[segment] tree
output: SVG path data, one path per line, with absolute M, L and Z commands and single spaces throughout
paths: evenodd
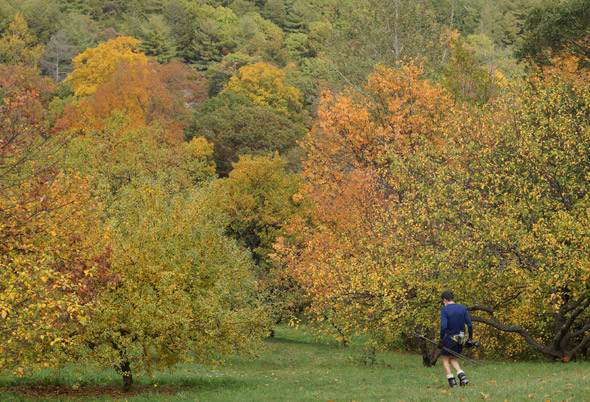
M 265 335 L 266 317 L 257 299 L 257 285 L 251 273 L 249 255 L 224 236 L 218 213 L 203 209 L 203 191 L 172 194 L 157 182 L 135 181 L 124 188 L 113 206 L 117 212 L 111 218 L 113 253 L 110 259 L 112 269 L 118 279 L 101 297 L 84 337 L 85 348 L 80 355 L 109 368 L 114 367 L 123 377 L 125 390 L 131 389 L 134 373 L 173 368 L 177 363 L 188 361 L 211 362 L 236 352 L 246 355 L 255 353 L 257 342 Z
M 280 254 L 294 277 L 311 298 L 310 312 L 315 320 L 329 322 L 337 338 L 346 343 L 353 333 L 365 333 L 381 345 L 391 345 L 398 336 L 409 328 L 431 330 L 438 312 L 436 303 L 439 285 L 436 272 L 422 270 L 416 260 L 426 260 L 434 254 L 437 234 L 445 229 L 444 221 L 430 214 L 431 203 L 426 202 L 441 168 L 450 165 L 451 157 L 445 158 L 450 114 L 454 108 L 453 102 L 440 86 L 431 84 L 422 78 L 422 68 L 412 63 L 389 69 L 381 66 L 368 78 L 365 92 L 359 93 L 350 90 L 338 96 L 326 94 L 320 107 L 318 120 L 303 145 L 307 152 L 303 173 L 308 181 L 303 191 L 313 205 L 309 218 L 296 220 L 279 248 Z
M 252 254 L 255 265 L 255 271 L 261 289 L 264 293 L 267 312 L 275 322 L 279 322 L 301 303 L 301 294 L 281 265 L 273 259 L 275 242 L 285 233 L 284 225 L 304 208 L 302 200 L 298 195 L 302 181 L 300 174 L 288 173 L 286 161 L 276 155 L 252 157 L 247 155 L 240 158 L 227 178 L 215 181 L 210 199 L 211 205 L 227 216 L 225 233 L 237 241 L 239 245 L 249 250 Z
M 184 94 L 180 93 L 179 89 L 168 86 L 164 76 L 166 70 L 154 62 L 146 62 L 142 61 L 129 63 L 124 62 L 119 65 L 109 81 L 97 88 L 92 100 L 91 107 L 94 112 L 96 121 L 107 118 L 113 110 L 118 110 L 131 119 L 131 125 L 138 126 L 151 125 L 155 121 L 174 120 L 186 113 Z M 175 71 L 179 73 L 178 80 L 187 80 L 189 74 L 180 66 L 176 66 Z
M 112 114 L 124 114 L 125 130 L 132 130 L 141 127 L 155 127 L 163 136 L 161 140 L 175 146 L 184 141 L 184 129 L 188 121 L 189 107 L 205 98 L 205 81 L 177 62 L 161 65 L 152 60 L 147 62 L 140 61 L 128 63 L 122 61 L 108 81 L 98 87 L 92 96 L 67 105 L 56 125 L 63 130 L 84 132 L 90 129 L 104 129 L 111 121 Z
M 457 32 L 453 31 L 448 33 L 447 40 L 450 48 L 451 54 L 448 62 L 443 69 L 443 74 L 441 82 L 458 100 L 464 101 L 468 101 L 482 104 L 497 96 L 507 85 L 507 81 L 504 75 L 494 64 L 492 60 L 485 64 L 485 60 L 478 60 L 475 48 L 464 42 L 460 39 Z
M 526 83 L 492 107 L 484 121 L 473 126 L 471 145 L 464 145 L 479 156 L 465 164 L 462 190 L 454 189 L 454 194 L 461 194 L 454 220 L 455 231 L 449 232 L 448 244 L 455 257 L 455 272 L 461 271 L 461 279 L 454 283 L 473 303 L 471 310 L 482 315 L 472 315 L 472 320 L 484 323 L 497 330 L 516 335 L 533 349 L 548 356 L 566 361 L 585 351 L 590 339 L 588 278 L 587 257 L 588 197 L 586 183 L 590 137 L 587 112 L 590 95 L 587 71 L 577 71 L 577 60 L 566 59 L 553 68 L 547 68 L 530 77 Z M 525 343 L 514 340 L 511 346 L 513 353 L 524 353 Z M 503 350 L 497 339 L 494 345 Z
M 122 375 L 126 390 L 132 386 L 134 374 L 174 367 L 178 362 L 193 360 L 209 362 L 235 352 L 246 354 L 254 352 L 256 341 L 265 334 L 266 317 L 260 306 L 249 254 L 224 235 L 225 222 L 216 207 L 206 208 L 206 196 L 210 191 L 207 183 L 214 177 L 213 147 L 200 137 L 187 143 L 177 138 L 170 138 L 166 129 L 157 124 L 129 128 L 129 118 L 114 111 L 101 127 L 87 127 L 82 135 L 74 137 L 62 157 L 68 165 L 77 166 L 92 177 L 93 195 L 102 200 L 111 253 L 108 261 L 117 281 L 100 294 L 100 300 L 78 343 L 68 350 L 71 355 L 114 369 Z
M 185 61 L 189 59 L 187 53 L 191 40 L 194 27 L 193 24 L 194 23 L 193 16 L 189 9 L 188 2 L 181 0 L 165 0 L 162 5 L 162 14 L 171 30 L 171 32 L 178 47 L 177 46 L 178 57 Z
M 9 26 L 12 21 L 14 16 L 18 12 L 14 5 L 10 2 L 4 0 L 0 2 L 0 32 L 4 32 Z
M 276 64 L 282 66 L 286 64 L 289 59 L 289 57 L 284 46 L 284 34 L 280 27 L 265 19 L 258 14 L 254 13 L 249 13 L 240 17 L 240 26 L 243 38 L 243 42 L 238 47 L 236 52 L 243 53 L 251 57 L 256 61 L 260 60 Z
M 241 35 L 238 24 L 238 19 L 231 9 L 223 7 L 219 7 L 215 8 L 209 5 L 202 5 L 196 7 L 194 11 L 196 20 L 199 21 L 192 35 L 191 42 L 187 51 L 188 60 L 202 69 L 206 69 L 211 63 L 215 63 L 221 61 L 222 57 L 235 49 L 241 39 Z
M 268 107 L 288 116 L 293 120 L 296 121 L 301 119 L 301 100 L 302 94 L 297 88 L 290 86 L 284 85 L 285 72 L 269 64 L 260 62 L 255 64 L 242 67 L 238 70 L 237 76 L 231 78 L 228 84 L 224 87 L 224 91 L 232 92 L 244 96 L 250 100 L 254 106 L 259 106 Z
M 177 54 L 177 45 L 171 31 L 162 15 L 154 15 L 149 18 L 146 24 L 143 25 L 140 30 L 141 34 L 140 35 L 142 42 L 139 49 L 148 56 L 154 58 L 161 63 L 165 63 L 175 59 Z
M 79 53 L 83 52 L 87 49 L 96 47 L 98 43 L 99 30 L 97 27 L 95 22 L 85 15 L 79 14 L 71 13 L 66 15 L 63 15 L 59 22 L 60 31 L 65 33 L 66 40 L 75 46 Z
M 287 15 L 287 11 L 285 5 L 285 1 L 281 0 L 269 0 L 265 2 L 264 7 L 261 11 L 263 17 L 270 20 L 279 26 L 284 26 Z
M 534 9 L 527 18 L 524 29 L 525 33 L 525 39 L 519 47 L 517 53 L 520 58 L 531 57 L 536 64 L 544 65 L 550 63 L 551 59 L 564 51 L 568 51 L 577 57 L 580 65 L 586 68 L 590 67 L 590 0 L 572 0 L 567 2 L 549 3 Z
M 22 375 L 33 369 L 53 367 L 68 360 L 63 349 L 76 341 L 76 336 L 89 318 L 99 289 L 112 279 L 108 274 L 106 259 L 108 252 L 103 246 L 102 232 L 95 230 L 99 221 L 98 205 L 89 193 L 88 182 L 71 169 L 60 169 L 54 161 L 64 140 L 54 135 L 46 118 L 47 97 L 55 88 L 29 69 L 12 67 L 0 70 L 0 273 L 2 277 L 0 283 L 0 370 Z
M 109 81 L 113 73 L 115 73 L 117 67 L 122 61 L 129 62 L 135 62 L 141 64 L 147 62 L 147 57 L 142 53 L 134 49 L 141 43 L 137 40 L 130 37 L 119 37 L 100 44 L 95 48 L 88 49 L 73 59 L 74 69 L 70 75 L 66 80 L 72 87 L 76 96 L 85 96 L 94 94 L 100 85 Z
M 61 30 L 52 36 L 48 44 L 46 45 L 45 50 L 41 58 L 40 65 L 43 72 L 52 78 L 56 82 L 62 82 L 72 70 L 71 63 L 72 59 L 78 54 L 77 48 L 66 39 L 66 34 Z
M 228 214 L 229 222 L 226 232 L 251 251 L 258 266 L 270 262 L 269 255 L 273 253 L 273 246 L 284 222 L 292 215 L 297 207 L 293 197 L 299 190 L 299 177 L 295 174 L 286 172 L 286 163 L 277 154 L 270 156 L 262 156 L 256 157 L 244 156 L 235 164 L 227 179 L 219 181 L 217 186 L 220 192 L 221 204 L 221 209 Z
M 83 134 L 72 139 L 67 151 L 72 154 L 65 157 L 68 165 L 76 166 L 85 174 L 93 176 L 92 186 L 100 197 L 109 205 L 125 187 L 137 180 L 159 181 L 168 183 L 170 193 L 193 187 L 195 183 L 209 180 L 214 176 L 215 168 L 212 156 L 213 146 L 201 138 L 194 138 L 190 143 L 176 137 L 170 138 L 166 128 L 157 124 L 150 126 L 130 127 L 128 118 L 116 111 L 98 127 L 89 126 L 83 130 Z M 65 125 L 60 125 L 60 129 L 70 133 Z M 77 133 L 77 126 L 72 131 Z
M 203 104 L 196 116 L 196 121 L 192 129 L 193 133 L 204 137 L 213 143 L 215 147 L 215 158 L 218 174 L 224 178 L 232 170 L 232 164 L 238 161 L 239 157 L 244 155 L 259 156 L 266 155 L 277 152 L 289 161 L 290 170 L 298 170 L 300 162 L 293 150 L 298 148 L 297 141 L 303 139 L 306 131 L 305 126 L 293 122 L 282 114 L 270 108 L 250 105 L 247 99 L 232 95 L 228 91 Z
M 36 44 L 36 38 L 29 33 L 27 23 L 19 12 L 14 16 L 14 20 L 10 25 L 7 31 L 5 31 L 0 39 L 0 63 L 10 65 L 20 64 L 30 66 L 36 66 L 43 52 L 43 46 Z
M 90 9 L 89 4 L 86 0 L 57 0 L 57 2 L 59 9 L 62 13 L 74 13 L 85 14 L 89 13 Z
M 334 32 L 323 49 L 326 58 L 332 63 L 330 73 L 334 82 L 339 82 L 343 85 L 362 87 L 365 79 L 373 70 L 376 65 L 383 64 L 391 68 L 405 58 L 423 57 L 431 70 L 440 67 L 442 56 L 442 49 L 438 46 L 439 38 L 444 31 L 437 22 L 429 1 L 419 0 L 388 0 L 384 1 L 364 0 L 360 1 L 346 1 L 338 6 L 339 19 L 334 24 Z
M 22 12 L 23 16 L 27 22 L 29 30 L 33 36 L 37 38 L 39 44 L 46 44 L 52 35 L 58 30 L 55 23 L 59 16 L 59 11 L 54 2 L 53 1 L 37 0 L 29 0 L 22 2 Z

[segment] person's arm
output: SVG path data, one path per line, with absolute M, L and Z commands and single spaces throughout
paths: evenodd
M 441 309 L 441 320 L 440 339 L 442 340 L 446 334 L 447 331 L 448 319 L 447 315 L 444 309 Z
M 469 314 L 466 309 L 465 312 L 465 322 L 467 326 L 469 335 L 469 339 L 472 339 L 473 337 L 473 327 L 472 322 L 470 318 Z

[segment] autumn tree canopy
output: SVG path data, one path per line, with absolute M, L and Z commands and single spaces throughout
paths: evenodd
M 111 77 L 115 72 L 119 64 L 123 61 L 142 64 L 147 62 L 147 57 L 136 49 L 141 42 L 134 38 L 122 36 L 100 44 L 94 48 L 90 48 L 80 54 L 73 59 L 74 69 L 65 81 L 70 83 L 74 92 L 78 96 L 84 96 L 94 94 L 100 85 L 109 81 Z
M 483 120 L 474 122 L 467 129 L 472 133 L 469 148 L 480 157 L 466 159 L 462 189 L 455 189 L 461 200 L 460 209 L 454 212 L 454 228 L 448 246 L 455 253 L 457 278 L 454 284 L 472 303 L 473 319 L 501 331 L 517 335 L 534 349 L 553 358 L 570 360 L 590 343 L 588 280 L 590 276 L 587 260 L 588 196 L 587 192 L 589 128 L 588 102 L 589 98 L 588 73 L 577 70 L 577 60 L 568 56 L 553 67 L 544 68 L 487 110 Z M 524 348 L 522 341 L 513 347 L 513 353 Z
M 429 207 L 423 192 L 435 171 L 433 166 L 445 144 L 445 130 L 449 114 L 454 106 L 450 97 L 439 87 L 421 78 L 422 70 L 418 65 L 412 63 L 389 69 L 381 66 L 370 76 L 364 92 L 325 96 L 319 112 L 319 118 L 304 146 L 307 151 L 304 174 L 308 182 L 305 193 L 312 201 L 314 206 L 310 224 L 301 220 L 292 226 L 292 234 L 282 250 L 294 276 L 312 297 L 311 311 L 317 320 L 330 322 L 343 342 L 354 332 L 365 332 L 385 343 L 390 342 L 409 326 L 431 327 L 434 310 L 425 308 L 422 297 L 437 288 L 436 278 L 409 263 L 408 256 L 430 247 L 429 240 L 439 229 L 433 221 L 430 225 L 421 216 Z
M 99 289 L 111 280 L 107 268 L 108 251 L 104 246 L 104 233 L 94 231 L 100 221 L 100 206 L 90 194 L 88 179 L 73 169 L 61 167 L 55 162 L 65 139 L 57 137 L 50 127 L 47 111 L 47 98 L 53 87 L 28 69 L 17 70 L 13 76 L 7 68 L 0 69 L 0 257 L 0 324 L 1 351 L 0 370 L 23 374 L 31 369 L 53 367 L 67 359 L 62 348 L 75 342 L 76 335 L 88 320 Z

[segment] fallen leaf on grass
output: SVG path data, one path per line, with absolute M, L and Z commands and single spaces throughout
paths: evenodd
M 490 394 L 481 392 L 480 393 L 482 396 L 481 400 L 482 399 L 488 399 L 490 396 Z
M 531 393 L 527 396 L 530 398 L 534 398 L 535 394 L 533 393 Z

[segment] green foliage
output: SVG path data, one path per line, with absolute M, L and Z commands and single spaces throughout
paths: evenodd
M 279 65 L 286 65 L 289 59 L 289 55 L 285 47 L 284 40 L 285 34 L 278 26 L 260 16 L 258 13 L 249 13 L 240 18 L 240 27 L 244 38 L 244 42 L 239 48 L 239 52 L 244 53 L 256 60 L 260 60 L 277 63 Z
M 590 68 L 590 2 L 586 0 L 574 0 L 565 2 L 549 3 L 532 11 L 526 20 L 525 31 L 525 39 L 519 47 L 517 53 L 520 58 L 531 57 L 537 64 L 544 65 L 549 64 L 551 58 L 563 51 L 567 51 L 579 58 L 579 65 L 586 68 Z
M 214 144 L 215 148 L 214 153 L 218 175 L 225 176 L 232 170 L 232 165 L 241 155 L 265 155 L 276 151 L 284 156 L 288 155 L 289 151 L 297 147 L 297 141 L 304 137 L 306 130 L 301 124 L 295 123 L 282 114 L 268 107 L 250 105 L 248 99 L 226 92 L 205 103 L 196 118 L 196 125 L 192 128 L 194 135 L 202 136 Z M 290 159 L 290 168 L 296 170 L 299 164 L 298 159 Z
M 81 14 L 72 13 L 63 15 L 59 22 L 60 30 L 64 32 L 66 37 L 66 40 L 74 45 L 80 54 L 88 48 L 93 48 L 97 46 L 98 42 L 98 29 L 95 22 L 88 17 Z
M 498 0 L 493 2 L 481 0 L 433 0 L 429 2 L 435 10 L 437 20 L 449 29 L 456 29 L 463 35 L 480 34 L 485 35 L 493 40 L 496 45 L 504 47 L 513 45 L 522 38 L 524 22 L 533 7 L 538 6 L 544 2 L 540 0 L 518 0 L 514 1 Z
M 90 3 L 85 0 L 56 0 L 57 3 L 61 12 L 66 13 L 73 13 L 71 12 L 82 14 L 88 14 L 90 11 Z
M 243 156 L 233 167 L 227 178 L 218 180 L 215 184 L 209 203 L 226 216 L 225 233 L 251 252 L 256 266 L 257 278 L 265 297 L 265 309 L 275 323 L 285 318 L 289 318 L 293 310 L 297 309 L 303 300 L 300 290 L 290 279 L 283 266 L 273 258 L 275 251 L 274 246 L 280 236 L 285 235 L 285 224 L 296 216 L 302 215 L 304 204 L 298 193 L 301 189 L 302 181 L 301 175 L 287 172 L 287 162 L 276 155 L 257 157 Z
M 161 63 L 166 63 L 176 58 L 177 52 L 177 44 L 176 44 L 171 30 L 167 24 L 163 16 L 159 15 L 153 15 L 140 29 L 141 34 L 139 36 L 142 42 L 139 49 L 148 56 L 154 58 Z
M 178 57 L 184 60 L 188 60 L 188 56 L 185 50 L 189 48 L 194 28 L 194 20 L 193 15 L 190 11 L 189 2 L 184 0 L 164 0 L 161 4 L 162 9 L 161 13 L 171 31 L 172 36 L 177 46 Z
M 221 61 L 222 57 L 235 49 L 241 37 L 238 23 L 238 19 L 231 9 L 221 7 L 215 8 L 208 5 L 194 7 L 194 12 L 197 23 L 187 55 L 189 61 L 202 69 L 206 68 L 212 63 Z
M 588 217 L 588 196 L 585 182 L 588 176 L 588 155 L 586 150 L 590 141 L 588 106 L 589 92 L 587 73 L 579 73 L 570 65 L 566 64 L 554 69 L 546 69 L 542 75 L 534 76 L 491 109 L 483 121 L 473 123 L 472 136 L 469 143 L 461 145 L 480 156 L 469 160 L 461 170 L 465 188 L 451 190 L 460 197 L 445 193 L 449 201 L 457 204 L 455 230 L 448 240 L 461 278 L 453 284 L 478 305 L 482 316 L 472 317 L 499 330 L 518 334 L 535 350 L 567 361 L 583 350 L 590 341 L 588 334 L 588 272 L 586 260 Z M 512 354 L 524 349 L 521 342 L 520 347 L 513 347 Z
M 491 50 L 493 53 L 493 45 L 490 40 L 485 37 L 481 37 L 478 55 L 473 47 L 457 38 L 456 33 L 449 33 L 450 47 L 451 54 L 448 63 L 444 66 L 441 82 L 458 100 L 482 104 L 497 96 L 507 85 L 506 78 L 494 64 L 493 54 L 487 60 L 482 57 L 482 53 Z M 472 43 L 476 42 L 478 38 L 472 35 L 470 38 Z
M 5 0 L 0 0 L 0 32 L 4 32 L 8 27 L 13 20 L 13 16 L 15 15 L 17 11 L 11 1 Z
M 360 86 L 377 65 L 382 64 L 391 67 L 404 58 L 426 58 L 427 70 L 439 68 L 443 52 L 438 44 L 440 36 L 445 31 L 436 21 L 434 11 L 428 1 L 392 0 L 381 1 L 373 0 L 354 1 L 350 0 L 339 5 L 339 19 L 334 25 L 333 35 L 324 48 L 325 56 L 333 63 L 331 81 Z M 415 21 L 422 21 L 418 25 Z
M 22 2 L 22 12 L 23 16 L 27 22 L 32 35 L 36 37 L 39 43 L 47 43 L 52 35 L 56 32 L 58 28 L 55 23 L 59 17 L 59 11 L 54 1 L 38 0 L 26 0 Z
M 126 185 L 114 204 L 109 226 L 113 229 L 111 240 L 113 251 L 110 261 L 112 271 L 117 277 L 116 283 L 103 292 L 84 335 L 84 349 L 79 354 L 106 367 L 115 367 L 123 377 L 126 385 L 131 386 L 131 373 L 160 371 L 174 366 L 181 361 L 197 360 L 201 362 L 216 360 L 233 353 L 251 354 L 256 351 L 255 344 L 264 334 L 266 318 L 257 300 L 257 287 L 251 272 L 248 255 L 225 237 L 215 211 L 203 210 L 203 191 L 180 192 L 173 195 L 161 183 L 139 180 Z

